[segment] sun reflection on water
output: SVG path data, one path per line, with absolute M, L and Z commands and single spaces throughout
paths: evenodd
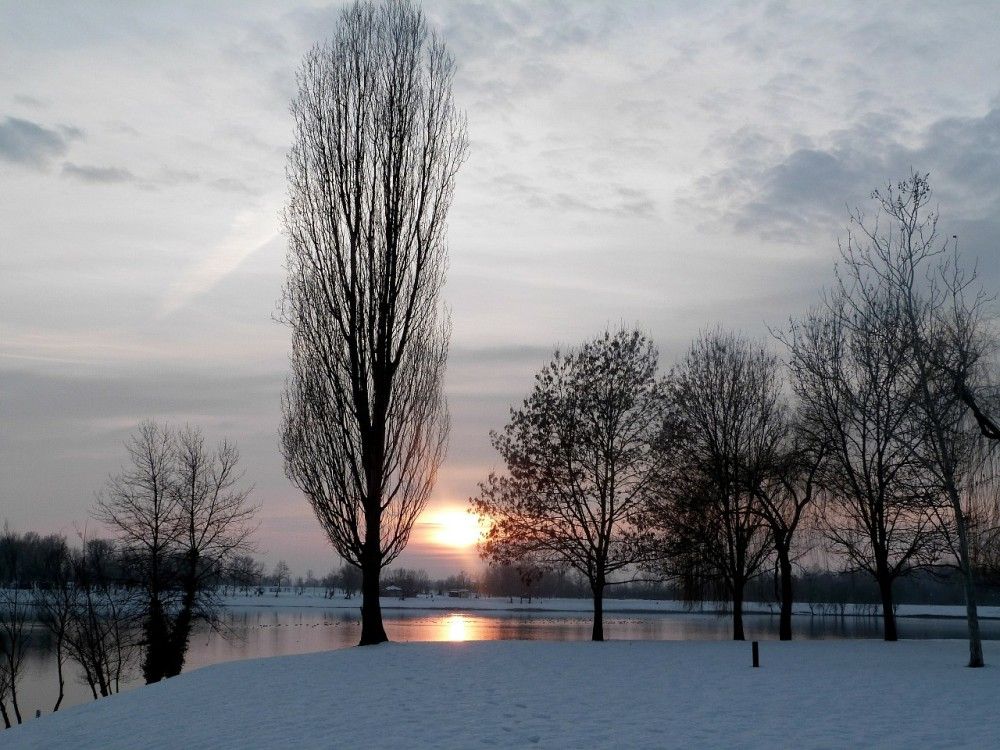
M 450 614 L 446 620 L 443 627 L 443 639 L 449 641 L 468 641 L 471 637 L 469 619 L 463 615 L 459 614 Z

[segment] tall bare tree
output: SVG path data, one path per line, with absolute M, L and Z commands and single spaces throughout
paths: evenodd
M 125 444 L 130 463 L 118 474 L 111 477 L 104 492 L 99 496 L 95 516 L 117 535 L 124 553 L 135 566 L 137 576 L 144 588 L 147 602 L 143 627 L 146 646 L 142 673 L 148 683 L 157 682 L 165 676 L 169 638 L 168 612 L 172 593 L 173 557 L 181 530 L 178 509 L 179 498 L 175 491 L 176 475 L 176 446 L 170 430 L 152 421 L 145 421 Z
M 298 76 L 298 94 L 291 106 L 296 128 L 287 168 L 290 198 L 284 217 L 289 246 L 282 316 L 292 329 L 291 374 L 283 402 L 284 422 L 282 445 L 287 475 L 305 494 L 338 554 L 363 571 L 362 645 L 386 641 L 378 598 L 381 571 L 406 547 L 412 525 L 428 499 L 447 445 L 448 419 L 442 388 L 450 329 L 439 300 L 447 265 L 445 230 L 457 172 L 467 150 L 465 121 L 452 102 L 453 59 L 418 9 L 407 0 L 389 0 L 384 3 L 356 2 L 344 10 L 334 38 L 308 52 Z
M 758 511 L 768 525 L 776 559 L 779 582 L 779 640 L 792 640 L 792 617 L 794 598 L 794 584 L 793 563 L 797 556 L 796 545 L 802 547 L 800 530 L 821 491 L 821 478 L 826 456 L 826 448 L 801 428 L 797 421 L 793 421 L 785 427 L 777 429 L 775 435 L 779 440 L 765 442 L 750 458 L 745 469 L 745 485 L 759 500 Z
M 207 450 L 199 430 L 188 428 L 178 433 L 165 426 L 147 420 L 125 444 L 131 462 L 118 474 L 111 477 L 94 514 L 115 533 L 136 580 L 145 595 L 143 674 L 148 684 L 179 673 L 183 665 L 192 623 L 197 619 L 213 624 L 218 621 L 212 605 L 216 597 L 214 585 L 233 556 L 251 549 L 249 538 L 255 527 L 251 523 L 257 508 L 249 502 L 250 489 L 240 489 L 239 454 L 234 445 L 224 442 L 213 452 Z
M 196 620 L 216 624 L 217 585 L 236 556 L 253 551 L 251 537 L 257 527 L 253 520 L 259 506 L 249 503 L 252 487 L 241 486 L 243 477 L 239 469 L 239 451 L 234 444 L 224 440 L 213 452 L 207 448 L 200 430 L 186 426 L 176 437 L 176 480 L 177 510 L 180 529 L 177 535 L 179 604 L 171 627 L 164 677 L 176 676 L 183 668 L 192 626 Z
M 655 514 L 664 533 L 669 568 L 676 575 L 696 582 L 700 579 L 721 583 L 733 606 L 733 639 L 744 640 L 743 601 L 746 584 L 759 574 L 771 551 L 770 527 L 762 515 L 759 495 L 748 482 L 750 466 L 760 466 L 776 454 L 786 431 L 778 358 L 759 345 L 736 335 L 716 330 L 699 336 L 671 377 L 672 393 L 685 428 L 680 450 L 679 469 L 671 478 Z
M 892 590 L 895 580 L 937 560 L 942 539 L 934 523 L 935 511 L 923 477 L 919 453 L 923 433 L 914 411 L 916 392 L 907 371 L 910 356 L 909 333 L 897 313 L 895 302 L 884 287 L 869 289 L 861 293 L 841 275 L 837 286 L 820 307 L 792 324 L 789 334 L 781 336 L 788 347 L 793 389 L 801 402 L 804 431 L 827 451 L 827 462 L 821 478 L 825 488 L 824 529 L 831 542 L 845 554 L 849 564 L 872 575 L 880 589 L 885 640 L 898 639 Z
M 537 375 L 534 389 L 520 409 L 512 409 L 510 421 L 502 432 L 492 434 L 492 443 L 507 465 L 505 474 L 492 473 L 480 486 L 480 495 L 471 500 L 471 509 L 491 523 L 480 550 L 485 558 L 500 565 L 530 558 L 532 563 L 578 570 L 589 582 L 594 602 L 593 640 L 603 640 L 603 600 L 605 587 L 632 566 L 647 560 L 650 546 L 643 543 L 642 515 L 659 486 L 673 422 L 662 380 L 657 375 L 657 353 L 652 343 L 638 330 L 606 334 L 564 355 L 559 353 Z
M 976 589 L 962 489 L 979 456 L 967 406 L 970 392 L 982 383 L 983 365 L 989 348 L 985 332 L 986 295 L 976 282 L 975 271 L 964 271 L 954 243 L 938 235 L 938 213 L 929 206 L 932 196 L 928 175 L 914 172 L 906 179 L 873 192 L 876 213 L 870 217 L 857 210 L 852 217 L 853 228 L 843 248 L 842 270 L 856 308 L 867 314 L 883 311 L 898 318 L 889 325 L 900 327 L 904 336 L 905 372 L 911 384 L 921 440 L 916 455 L 927 474 L 932 509 L 939 509 L 938 497 L 945 499 L 941 531 L 962 575 L 969 633 L 969 667 L 984 666 L 977 608 Z M 883 294 L 892 304 L 877 307 L 869 301 Z

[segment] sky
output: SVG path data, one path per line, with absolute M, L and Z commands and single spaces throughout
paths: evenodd
M 449 218 L 450 271 L 443 295 L 454 325 L 446 388 L 452 419 L 451 446 L 430 503 L 399 563 L 442 574 L 480 566 L 473 551 L 439 545 L 441 513 L 460 513 L 496 460 L 488 431 L 501 428 L 555 348 L 573 346 L 611 326 L 640 325 L 656 340 L 666 370 L 700 330 L 719 325 L 763 338 L 814 303 L 831 276 L 851 207 L 864 206 L 872 189 L 916 170 L 930 173 L 945 233 L 955 234 L 988 288 L 1000 290 L 1000 14 L 995 3 L 451 2 L 429 0 L 421 6 L 456 58 L 455 101 L 468 115 L 470 146 Z M 295 71 L 308 47 L 333 34 L 341 4 L 316 2 L 29 3 L 0 1 L 0 514 L 17 530 L 94 535 L 94 495 L 124 460 L 123 442 L 142 418 L 201 426 L 209 440 L 235 439 L 260 512 L 259 549 L 264 561 L 287 560 L 296 576 L 339 564 L 305 500 L 285 477 L 278 449 L 279 400 L 287 370 L 289 330 L 274 320 L 286 253 L 280 227 Z

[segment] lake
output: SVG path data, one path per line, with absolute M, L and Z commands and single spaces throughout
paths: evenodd
M 191 639 L 186 670 L 226 661 L 303 653 L 355 646 L 360 634 L 360 618 L 356 608 L 236 606 L 227 609 L 225 618 L 232 637 L 200 629 Z M 587 612 L 541 612 L 420 610 L 416 609 L 384 609 L 385 630 L 393 641 L 542 640 L 588 640 L 591 634 L 591 620 Z M 606 613 L 604 630 L 608 639 L 645 640 L 727 639 L 731 637 L 730 616 L 704 613 Z M 35 628 L 19 691 L 22 714 L 26 720 L 38 709 L 49 713 L 57 695 L 55 659 L 47 633 Z M 881 621 L 878 617 L 796 615 L 793 620 L 794 636 L 801 639 L 881 638 Z M 912 617 L 899 619 L 900 638 L 965 638 L 965 620 L 956 618 Z M 777 639 L 778 616 L 766 614 L 745 614 L 747 639 Z M 68 667 L 65 707 L 92 700 L 89 687 L 78 679 L 72 662 Z M 984 620 L 981 624 L 985 639 L 1000 639 L 1000 620 Z M 138 686 L 142 680 L 133 678 L 130 687 Z

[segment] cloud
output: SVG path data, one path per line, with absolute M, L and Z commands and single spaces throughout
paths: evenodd
M 228 177 L 208 179 L 195 170 L 164 167 L 150 177 L 137 175 L 127 168 L 105 166 L 83 165 L 67 162 L 62 166 L 62 176 L 88 183 L 101 184 L 132 183 L 144 190 L 156 190 L 162 187 L 172 187 L 203 184 L 212 189 L 225 193 L 234 193 L 251 196 L 257 196 L 259 192 L 244 180 Z
M 869 114 L 849 127 L 815 138 L 793 138 L 783 142 L 758 131 L 744 129 L 716 142 L 715 147 L 729 165 L 697 181 L 694 195 L 681 200 L 686 207 L 702 210 L 739 231 L 756 234 L 765 239 L 804 243 L 815 239 L 818 231 L 835 230 L 847 222 L 849 205 L 863 204 L 874 188 L 907 175 L 911 169 L 931 173 L 931 181 L 949 216 L 957 220 L 980 219 L 1000 210 L 1000 107 L 978 117 L 950 117 L 937 120 L 918 132 L 911 132 L 902 113 Z
M 57 127 L 58 131 L 68 140 L 83 138 L 85 134 L 82 129 L 74 126 L 59 124 Z
M 242 180 L 229 177 L 212 179 L 208 184 L 212 187 L 223 192 L 236 193 L 253 196 L 258 194 L 258 191 Z
M 103 167 L 87 165 L 78 165 L 68 162 L 63 165 L 62 176 L 90 183 L 107 184 L 135 182 L 137 177 L 127 169 L 114 167 Z
M 13 96 L 13 100 L 19 104 L 30 107 L 39 109 L 45 107 L 45 103 L 41 100 L 35 97 L 23 94 L 17 94 Z
M 8 117 L 0 125 L 0 159 L 39 170 L 45 169 L 52 160 L 65 154 L 68 148 L 68 142 L 83 135 L 79 129 L 60 125 L 59 129 L 48 129 L 34 122 L 20 118 Z
M 610 193 L 604 191 L 599 195 L 594 195 L 592 200 L 575 194 L 560 191 L 550 195 L 539 195 L 532 206 L 548 211 L 555 209 L 560 212 L 577 212 L 589 216 L 603 214 L 625 218 L 652 218 L 655 214 L 655 203 L 644 191 L 620 186 L 611 189 Z
M 11 501 L 4 510 L 19 527 L 56 530 L 73 521 L 86 519 L 93 494 L 125 459 L 122 442 L 141 419 L 152 418 L 178 425 L 188 423 L 203 427 L 210 442 L 226 437 L 238 441 L 249 484 L 254 484 L 256 498 L 276 502 L 291 488 L 281 478 L 280 456 L 275 449 L 274 429 L 284 372 L 250 375 L 224 370 L 170 366 L 131 368 L 126 372 L 112 367 L 81 368 L 71 367 L 45 372 L 32 368 L 12 367 L 0 360 L 0 395 L 4 408 L 5 427 L 0 433 L 0 452 L 4 457 L 3 491 Z
M 103 368 L 66 368 L 45 372 L 24 369 L 0 363 L 7 417 L 28 435 L 56 439 L 49 431 L 49 425 L 65 420 L 74 425 L 62 435 L 65 440 L 110 432 L 110 448 L 117 445 L 122 429 L 130 429 L 143 418 L 150 417 L 182 423 L 200 415 L 202 422 L 216 424 L 236 420 L 257 428 L 261 423 L 255 403 L 265 398 L 277 410 L 278 397 L 284 377 L 282 372 L 234 375 L 233 372 L 171 366 L 130 369 L 128 376 L 111 375 Z M 118 425 L 113 429 L 104 429 L 109 425 Z
M 174 185 L 193 184 L 201 182 L 202 177 L 198 171 L 165 167 L 160 170 L 159 176 L 154 182 L 163 185 Z
M 227 235 L 217 247 L 191 268 L 169 289 L 160 306 L 159 316 L 164 317 L 177 310 L 199 295 L 211 289 L 223 279 L 238 268 L 248 257 L 278 237 L 276 229 L 276 211 L 265 208 L 261 210 L 245 210 L 235 216 Z
M 999 220 L 995 121 L 983 113 L 1000 105 L 995 78 L 1000 52 L 989 7 L 902 11 L 897 5 L 632 3 L 517 0 L 501 3 L 423 0 L 422 6 L 457 58 L 455 98 L 469 116 L 470 156 L 460 175 L 450 222 L 451 269 L 445 293 L 455 327 L 447 384 L 453 419 L 451 451 L 435 497 L 465 498 L 496 458 L 487 435 L 524 396 L 556 345 L 573 346 L 616 320 L 641 321 L 659 343 L 664 368 L 701 327 L 718 323 L 758 334 L 810 305 L 829 276 L 848 205 L 863 201 L 873 187 L 914 167 L 931 171 L 949 233 L 959 233 L 963 252 L 993 253 L 991 277 L 1000 279 Z M 19 414 L 0 434 L 11 477 L 0 476 L 6 494 L 27 499 L 12 511 L 25 527 L 86 512 L 89 495 L 120 462 L 125 426 L 144 416 L 196 421 L 241 441 L 252 481 L 269 485 L 267 545 L 279 555 L 296 554 L 299 530 L 317 533 L 316 552 L 302 553 L 317 570 L 330 553 L 306 505 L 284 478 L 274 440 L 289 331 L 270 320 L 282 278 L 277 222 L 285 147 L 291 134 L 287 108 L 302 55 L 311 43 L 333 33 L 342 3 L 300 4 L 299 11 L 270 4 L 212 5 L 192 24 L 190 12 L 174 5 L 143 5 L 123 22 L 121 9 L 48 12 L 34 3 L 5 48 L 19 62 L 17 80 L 0 81 L 8 103 L 0 122 L 9 138 L 8 115 L 36 121 L 44 137 L 32 165 L 0 153 L 0 193 L 9 204 L 0 264 L 0 359 L 24 372 L 20 382 L 0 371 L 0 405 Z M 130 204 L 125 215 L 93 178 L 126 178 L 105 186 Z M 263 369 L 280 371 L 258 388 L 240 378 Z M 86 383 L 44 381 L 52 372 L 94 376 Z M 212 371 L 214 379 L 167 372 L 187 365 Z M 66 162 L 101 173 L 59 175 Z M 52 180 L 24 179 L 28 167 L 48 170 Z M 927 54 L 933 39 L 961 39 Z M 678 210 L 677 196 L 686 190 L 689 210 Z
M 575 213 L 586 216 L 605 215 L 629 219 L 647 219 L 656 216 L 656 204 L 649 193 L 642 189 L 620 185 L 597 184 L 592 186 L 576 184 L 574 191 L 550 188 L 536 184 L 528 176 L 506 171 L 486 180 L 493 195 L 503 195 L 505 201 L 522 206 L 527 209 L 544 212 Z

